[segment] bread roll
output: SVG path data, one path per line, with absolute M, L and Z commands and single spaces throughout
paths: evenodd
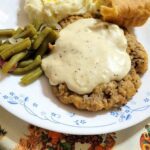
M 150 0 L 101 0 L 100 5 L 100 11 L 102 18 L 106 21 L 118 24 L 119 25 L 125 27 L 129 27 L 140 26 L 144 24 L 146 22 L 150 15 Z

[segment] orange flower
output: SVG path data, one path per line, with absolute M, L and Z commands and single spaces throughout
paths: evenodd
M 104 150 L 104 147 L 100 145 L 98 146 L 97 147 L 96 145 L 95 150 Z
M 93 145 L 91 145 L 88 150 L 105 150 L 103 146 L 101 145 L 96 146 L 95 148 L 93 147 L 91 146 Z
M 60 133 L 55 132 L 51 131 L 48 132 L 48 137 L 51 138 L 51 143 L 55 145 L 62 139 L 62 134 Z
M 149 145 L 150 141 L 150 138 L 148 134 L 149 133 L 144 132 L 141 136 L 140 141 L 140 145 L 142 150 L 145 150 L 150 149 L 150 143 Z
M 143 144 L 142 146 L 142 150 L 149 150 L 150 148 L 150 144 Z

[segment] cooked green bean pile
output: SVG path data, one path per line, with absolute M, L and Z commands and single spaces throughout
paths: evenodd
M 52 29 L 48 27 L 46 27 L 42 29 L 38 29 L 38 31 L 31 23 L 23 28 L 19 28 L 15 30 L 13 29 L 6 29 L 0 30 L 0 39 L 5 38 L 5 40 L 1 40 L 0 43 L 0 61 L 3 61 L 3 65 L 1 66 L 2 70 L 2 72 L 6 74 L 8 73 L 16 75 L 24 75 L 21 79 L 20 83 L 24 85 L 27 85 L 33 82 L 40 77 L 43 73 L 41 66 L 42 59 L 45 55 L 49 53 L 50 51 L 48 47 L 48 44 L 54 44 L 56 40 L 58 37 L 58 33 Z

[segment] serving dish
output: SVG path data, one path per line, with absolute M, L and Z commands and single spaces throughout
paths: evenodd
M 43 128 L 60 132 L 71 134 L 80 134 L 84 135 L 97 134 L 101 134 L 105 133 L 112 132 L 124 129 L 134 125 L 144 120 L 150 116 L 150 77 L 150 70 L 148 70 L 142 78 L 142 84 L 137 94 L 127 104 L 119 109 L 115 109 L 110 111 L 106 111 L 94 113 L 90 112 L 77 110 L 73 107 L 66 106 L 59 102 L 54 96 L 51 91 L 47 78 L 43 76 L 39 80 L 32 84 L 26 87 L 21 86 L 19 83 L 20 77 L 12 76 L 4 76 L 0 72 L 0 105 L 8 111 L 18 117 L 30 123 Z M 23 0 L 5 0 L 0 6 L 0 28 L 13 28 L 18 26 L 22 26 L 27 23 L 27 17 L 24 12 L 23 8 L 24 2 Z M 144 46 L 148 53 L 150 49 L 149 41 L 150 37 L 150 20 L 143 26 L 135 29 L 135 33 L 138 39 Z

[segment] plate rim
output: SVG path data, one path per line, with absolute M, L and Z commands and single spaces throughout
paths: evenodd
M 136 121 L 125 122 L 121 122 L 123 123 L 121 127 L 118 130 L 118 125 L 114 128 L 115 127 L 111 128 L 111 125 L 107 130 L 107 132 L 105 127 L 102 131 L 102 127 L 97 127 L 97 128 L 93 130 L 95 131 L 91 130 L 93 128 L 90 128 L 90 131 L 87 127 L 86 129 L 82 128 L 82 134 L 81 131 L 80 132 L 79 128 L 72 127 L 72 130 L 68 130 L 67 132 L 65 126 L 59 127 L 56 128 L 56 127 L 52 125 L 48 127 L 46 125 L 45 126 L 46 122 L 43 124 L 38 123 L 40 124 L 34 122 L 34 119 L 33 122 L 31 118 L 29 121 L 28 117 L 23 118 L 21 114 L 23 113 L 18 114 L 20 113 L 14 113 L 16 112 L 11 110 L 13 109 L 9 109 L 6 104 L 1 103 L 1 105 L 0 106 L 4 108 L 4 109 L 18 118 L 28 123 L 39 127 L 42 128 L 53 131 L 62 133 L 66 134 L 81 135 L 93 135 L 104 134 L 113 132 L 117 132 L 123 130 L 124 130 L 138 124 L 143 121 L 149 118 L 150 118 L 150 116 L 146 115 L 143 117 L 139 119 L 136 119 Z M 28 113 L 27 115 L 30 117 Z M 87 132 L 88 130 L 88 134 Z

